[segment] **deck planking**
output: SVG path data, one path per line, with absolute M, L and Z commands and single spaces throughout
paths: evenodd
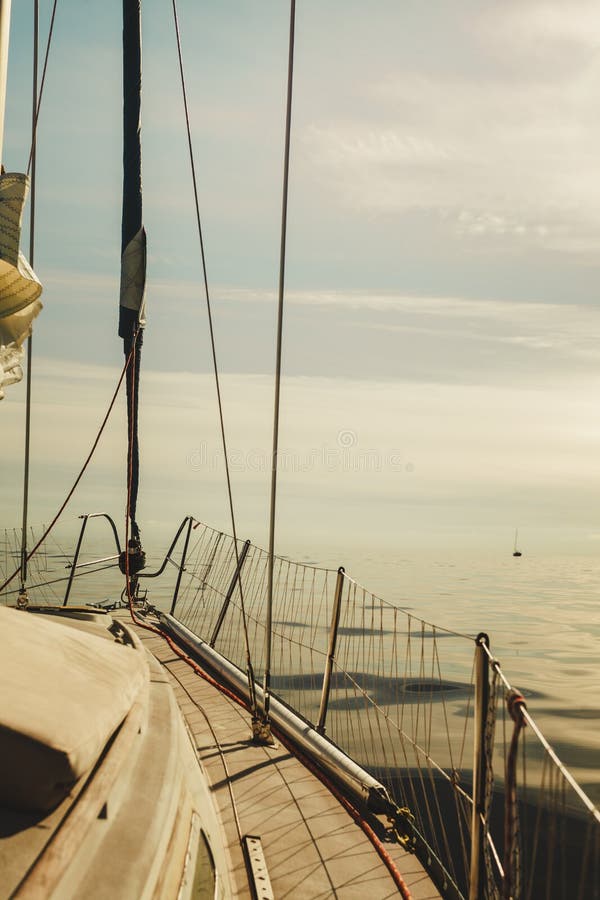
M 240 843 L 240 834 L 260 837 L 274 895 L 277 899 L 300 897 L 309 900 L 332 897 L 382 900 L 398 896 L 398 890 L 389 872 L 370 841 L 333 794 L 284 746 L 274 748 L 252 744 L 248 712 L 200 676 L 176 655 L 165 639 L 135 624 L 135 630 L 145 646 L 167 674 L 190 731 L 199 761 L 206 775 L 221 822 L 225 842 L 231 862 L 231 876 L 238 898 L 250 898 L 245 862 Z M 396 844 L 386 844 L 385 849 L 394 860 L 414 900 L 432 900 L 441 896 L 416 857 Z

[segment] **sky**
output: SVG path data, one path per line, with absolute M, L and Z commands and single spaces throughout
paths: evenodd
M 595 554 L 600 538 L 600 309 L 598 305 L 600 217 L 599 153 L 600 7 L 584 0 L 421 3 L 298 0 L 284 329 L 280 472 L 276 547 L 280 552 L 318 559 L 323 546 L 410 553 L 476 550 L 510 554 L 517 526 L 524 550 L 537 554 Z M 239 533 L 265 545 L 267 538 L 288 19 L 288 5 L 274 0 L 199 4 L 181 0 L 179 10 L 201 208 Z M 31 520 L 44 521 L 59 506 L 90 446 L 123 364 L 117 322 L 120 234 L 120 3 L 60 2 L 39 125 L 35 268 L 44 286 L 44 310 L 35 324 Z M 145 0 L 143 136 L 144 217 L 149 243 L 146 329 L 143 352 L 139 520 L 144 534 L 172 532 L 185 513 L 229 531 L 226 494 L 174 35 L 169 3 Z M 6 170 L 24 170 L 29 152 L 31 12 L 14 3 L 4 156 Z M 122 404 L 111 421 L 96 461 L 67 514 L 102 508 L 122 517 L 126 434 Z M 0 407 L 4 464 L 0 476 L 5 526 L 20 523 L 24 384 L 8 389 Z M 41 0 L 41 40 L 45 40 L 51 4 Z

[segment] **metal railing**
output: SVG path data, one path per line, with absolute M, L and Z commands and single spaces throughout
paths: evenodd
M 340 570 L 322 569 L 276 558 L 273 621 L 272 688 L 277 696 L 387 786 L 398 806 L 407 811 L 406 823 L 415 849 L 433 872 L 443 895 L 476 899 L 482 897 L 596 897 L 600 891 L 600 813 L 550 747 L 532 717 L 495 660 L 486 634 L 471 635 L 440 629 L 371 594 Z M 232 539 L 205 527 L 198 544 L 197 575 L 183 580 L 176 617 L 244 672 L 245 667 L 241 637 L 241 611 L 234 588 L 240 576 L 243 580 L 246 616 L 257 682 L 264 667 L 266 575 L 267 553 L 246 541 L 237 570 Z
M 81 514 L 82 523 L 75 550 L 73 559 L 71 563 L 66 566 L 70 571 L 62 606 L 67 606 L 77 568 L 82 568 L 106 562 L 113 562 L 119 559 L 120 551 L 120 543 L 117 528 L 115 522 L 108 513 Z M 78 562 L 84 537 L 89 520 L 94 518 L 104 519 L 109 523 L 114 539 L 117 552 L 116 555 L 109 556 L 83 563 Z
M 276 696 L 385 786 L 403 815 L 407 840 L 432 873 L 444 897 L 470 898 L 600 898 L 600 813 L 544 737 L 522 695 L 515 691 L 493 655 L 489 637 L 443 630 L 370 593 L 344 572 L 275 558 L 271 687 Z M 257 683 L 264 671 L 267 571 L 268 553 L 247 541 L 239 542 L 237 555 L 232 538 L 187 516 L 182 522 L 158 570 L 140 573 L 140 577 L 158 578 L 170 563 L 177 573 L 165 606 L 175 618 L 244 673 L 246 666 L 239 584 L 242 580 L 245 618 Z M 88 519 L 105 515 L 84 516 L 63 602 L 68 600 L 74 578 L 115 557 L 78 562 Z M 183 550 L 174 552 L 183 535 Z

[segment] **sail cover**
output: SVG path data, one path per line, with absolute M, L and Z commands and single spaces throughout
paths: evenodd
M 123 178 L 121 256 L 121 278 L 119 320 L 119 336 L 124 339 L 125 355 L 129 353 L 135 332 L 145 324 L 144 303 L 146 265 L 146 236 L 142 221 L 141 140 L 141 43 L 140 0 L 124 0 L 123 7 Z
M 92 634 L 79 630 L 77 621 L 60 622 L 56 618 L 0 607 L 0 629 L 4 638 L 0 660 L 0 806 L 20 810 L 49 810 L 63 799 L 76 781 L 95 764 L 110 737 L 128 713 L 147 683 L 148 673 L 144 652 L 106 639 L 109 633 L 100 627 Z
M 132 539 L 141 546 L 140 533 L 136 518 L 139 477 L 138 409 L 139 381 L 145 312 L 146 236 L 142 220 L 141 135 L 141 13 L 140 0 L 123 0 L 123 180 L 120 301 L 119 308 L 119 335 L 123 340 L 124 352 L 129 361 L 126 378 L 128 425 L 128 445 L 129 513 Z
M 39 298 L 43 288 L 19 248 L 22 216 L 29 185 L 27 176 L 17 173 L 1 173 L 0 178 L 0 400 L 4 395 L 3 388 L 8 385 L 20 381 L 22 377 L 21 362 L 23 354 L 22 345 L 31 333 L 32 322 L 42 308 Z

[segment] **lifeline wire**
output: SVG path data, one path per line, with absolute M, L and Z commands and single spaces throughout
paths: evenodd
M 551 761 L 568 783 L 595 820 L 600 824 L 600 811 L 583 790 L 558 756 L 545 737 L 530 714 L 526 707 L 520 707 L 520 713 L 525 723 L 530 726 L 531 731 L 535 734 Z M 496 670 L 500 679 L 509 693 L 513 689 L 503 672 L 498 661 L 494 659 L 489 648 L 482 644 L 483 649 L 489 657 L 490 663 Z

